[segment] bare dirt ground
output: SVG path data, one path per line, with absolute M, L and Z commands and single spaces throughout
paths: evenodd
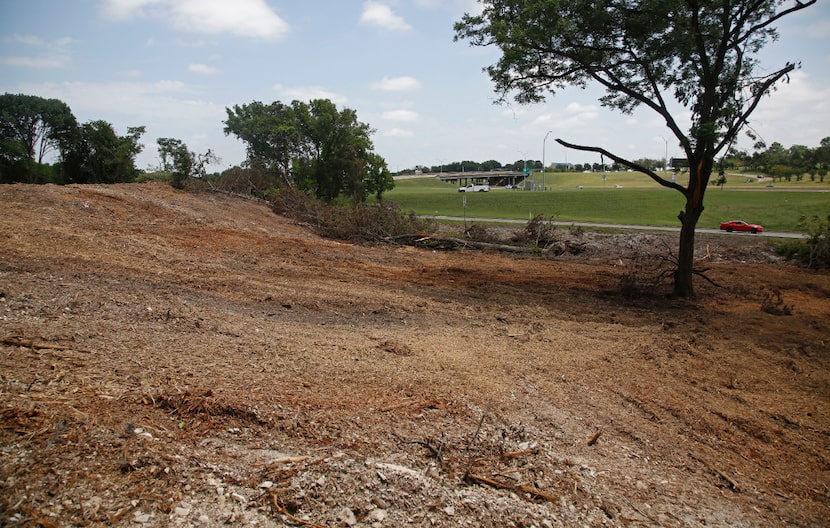
M 737 235 L 701 238 L 700 263 L 723 289 L 698 280 L 698 299 L 690 302 L 622 295 L 672 235 L 583 235 L 584 254 L 550 259 L 466 250 L 437 252 L 407 247 L 353 245 L 320 238 L 257 202 L 213 194 L 186 194 L 160 184 L 102 186 L 2 186 L 0 196 L 0 526 L 470 526 L 493 527 L 610 526 L 827 526 L 830 508 L 830 276 L 777 261 L 761 238 Z M 774 315 L 760 309 L 768 301 L 793 315 Z

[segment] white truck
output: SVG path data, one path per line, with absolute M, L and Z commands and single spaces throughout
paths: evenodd
M 471 183 L 467 185 L 458 188 L 458 192 L 489 192 L 490 188 L 489 184 L 486 183 L 482 184 Z

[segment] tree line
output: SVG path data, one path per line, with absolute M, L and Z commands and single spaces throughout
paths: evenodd
M 740 167 L 750 170 L 759 172 L 774 179 L 790 181 L 794 180 L 801 181 L 806 175 L 813 181 L 824 182 L 830 166 L 830 137 L 824 137 L 818 147 L 810 148 L 804 145 L 794 145 L 788 148 L 784 147 L 781 143 L 774 142 L 768 147 L 762 142 L 756 143 L 754 152 L 750 154 L 744 151 L 730 153 L 728 161 L 732 167 Z
M 776 141 L 767 147 L 764 142 L 757 142 L 752 153 L 742 150 L 731 150 L 717 162 L 718 170 L 738 170 L 758 172 L 774 179 L 790 181 L 800 181 L 807 177 L 812 181 L 824 182 L 830 166 L 830 137 L 825 137 L 820 142 L 818 147 L 812 148 L 802 145 L 794 145 L 788 148 Z M 510 171 L 521 172 L 526 169 L 536 172 L 542 171 L 542 161 L 518 159 L 514 162 L 503 164 L 496 160 L 478 162 L 469 160 L 444 163 L 437 165 L 417 165 L 414 169 L 401 170 L 398 174 L 456 172 L 475 171 Z M 589 171 L 596 172 L 625 170 L 625 165 L 617 162 L 575 164 L 555 162 L 547 164 L 546 170 L 550 172 L 578 172 Z M 636 164 L 651 170 L 660 171 L 669 166 L 670 160 L 662 159 L 640 158 L 632 161 Z
M 102 120 L 94 120 L 79 125 L 67 104 L 57 99 L 48 99 L 36 96 L 6 93 L 0 96 L 0 183 L 111 183 L 132 181 L 139 172 L 135 166 L 135 158 L 144 148 L 139 141 L 145 130 L 144 126 L 129 127 L 126 135 L 119 136 L 111 124 Z M 57 160 L 53 165 L 48 162 L 53 158 Z
M 291 187 L 330 202 L 340 198 L 362 204 L 371 194 L 379 198 L 395 184 L 383 158 L 373 151 L 370 126 L 357 120 L 356 111 L 347 108 L 340 110 L 328 99 L 317 99 L 307 103 L 296 101 L 286 104 L 275 102 L 267 105 L 259 102 L 228 108 L 224 132 L 229 135 L 233 134 L 246 144 L 247 158 L 241 167 L 235 167 L 220 174 L 208 175 L 204 167 L 219 161 L 212 151 L 200 154 L 191 151 L 183 141 L 177 138 L 163 137 L 156 140 L 160 160 L 159 171 L 175 187 L 181 188 L 194 179 L 246 180 L 250 183 L 246 191 L 264 191 L 276 187 Z M 135 159 L 145 146 L 139 142 L 145 131 L 145 126 L 129 127 L 126 135 L 119 136 L 111 124 L 100 119 L 79 125 L 69 106 L 60 100 L 28 95 L 6 93 L 0 97 L 0 183 L 113 183 L 134 181 L 142 172 L 135 165 Z

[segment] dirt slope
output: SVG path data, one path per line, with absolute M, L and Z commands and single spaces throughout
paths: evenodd
M 0 526 L 538 526 L 823 526 L 830 514 L 830 276 L 774 261 L 760 239 L 735 235 L 700 240 L 701 261 L 721 290 L 699 280 L 696 302 L 633 300 L 620 294 L 664 240 L 656 235 L 584 238 L 588 251 L 578 256 L 549 259 L 467 251 L 435 252 L 406 248 L 357 246 L 319 238 L 256 202 L 212 194 L 190 195 L 159 184 L 103 186 L 1 186 L 0 197 Z M 777 317 L 760 309 L 777 292 L 794 315 Z

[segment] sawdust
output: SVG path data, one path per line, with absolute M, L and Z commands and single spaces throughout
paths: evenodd
M 661 526 L 820 526 L 830 515 L 830 378 L 828 374 L 830 277 L 777 261 L 762 239 L 740 236 L 701 237 L 698 259 L 721 289 L 699 280 L 696 301 L 674 301 L 643 293 L 639 279 L 671 243 L 672 235 L 560 233 L 580 240 L 583 254 L 549 258 L 464 250 L 438 252 L 405 247 L 359 246 L 321 239 L 257 202 L 213 194 L 187 194 L 159 184 L 100 186 L 2 186 L 0 194 L 0 525 L 7 526 Z M 774 315 L 760 309 L 773 292 L 792 309 L 792 316 Z

